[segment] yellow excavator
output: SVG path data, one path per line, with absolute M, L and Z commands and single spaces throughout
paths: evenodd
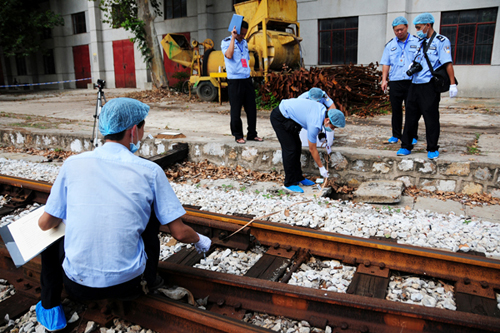
M 297 5 L 296 0 L 251 0 L 234 5 L 236 14 L 244 16 L 244 20 L 248 22 L 249 26 L 246 38 L 249 47 L 251 76 L 255 78 L 266 78 L 266 74 L 272 71 L 280 71 L 284 65 L 291 68 L 300 68 L 302 60 L 300 45 L 301 38 L 299 32 L 300 27 L 297 21 Z M 191 74 L 189 80 L 189 85 L 203 101 L 213 101 L 218 97 L 221 101 L 221 89 L 227 87 L 227 76 L 225 69 L 224 56 L 220 50 L 215 50 L 214 43 L 211 39 L 207 39 L 201 43 L 195 40 L 189 42 L 183 34 L 167 34 L 161 43 L 169 59 L 190 68 Z M 200 54 L 200 45 L 203 46 L 203 54 Z

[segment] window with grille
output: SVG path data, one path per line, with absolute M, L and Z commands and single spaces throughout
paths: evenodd
M 85 12 L 79 12 L 81 13 L 72 14 L 73 32 L 75 34 L 87 33 L 86 32 Z
M 46 54 L 43 55 L 44 67 L 45 74 L 56 74 L 55 68 L 54 53 L 52 49 L 50 50 L 48 50 Z
M 449 38 L 452 48 L 452 55 L 454 64 L 461 65 L 468 65 L 491 64 L 491 60 L 495 27 L 497 18 L 498 8 L 488 8 L 484 9 L 443 12 L 442 11 L 440 33 Z
M 346 18 L 340 18 L 319 20 L 319 57 L 318 61 L 320 65 L 326 64 L 330 64 L 334 65 L 341 64 L 357 63 L 358 35 L 358 17 L 348 17 Z
M 187 0 L 165 0 L 164 4 L 165 8 L 164 13 L 165 11 L 165 19 L 170 19 L 174 18 L 187 17 Z
M 27 57 L 21 56 L 17 56 L 15 57 L 17 70 L 17 75 L 27 75 L 26 58 Z

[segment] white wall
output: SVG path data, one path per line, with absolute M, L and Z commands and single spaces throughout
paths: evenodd
M 358 16 L 358 63 L 363 64 L 380 61 L 385 43 L 394 37 L 391 22 L 398 16 L 405 16 L 409 22 L 409 32 L 415 35 L 416 31 L 412 22 L 415 17 L 424 12 L 430 12 L 435 18 L 434 28 L 439 32 L 441 11 L 464 10 L 479 8 L 499 7 L 500 1 L 496 0 L 443 0 L 439 1 L 431 0 L 380 0 L 376 1 L 366 0 L 353 0 L 349 1 L 335 0 L 297 0 L 298 6 L 298 19 L 301 26 L 301 36 L 305 39 L 302 43 L 304 61 L 306 66 L 318 66 L 318 20 L 341 17 Z M 500 19 L 497 17 L 491 65 L 454 65 L 456 76 L 459 82 L 459 97 L 500 97 L 500 48 Z
M 375 0 L 297 0 L 303 56 L 306 66 L 318 66 L 318 20 L 341 17 L 358 16 L 358 63 L 363 64 L 380 61 L 385 43 L 394 37 L 391 24 L 395 17 L 402 15 L 408 19 L 410 33 L 416 33 L 412 21 L 421 12 L 431 12 L 436 19 L 435 28 L 439 30 L 441 11 L 462 10 L 478 8 L 499 7 L 500 0 Z M 122 29 L 112 29 L 109 25 L 102 23 L 103 15 L 98 9 L 97 2 L 77 0 L 50 0 L 50 8 L 63 16 L 66 26 L 53 29 L 53 39 L 46 44 L 55 50 L 57 80 L 74 79 L 74 71 L 72 46 L 88 44 L 89 48 L 93 82 L 98 78 L 105 79 L 107 87 L 115 87 L 112 41 L 132 38 L 131 34 Z M 162 40 L 162 35 L 169 33 L 189 32 L 192 38 L 201 42 L 208 37 L 214 41 L 215 48 L 219 50 L 221 41 L 230 34 L 226 29 L 234 12 L 231 0 L 187 0 L 187 17 L 166 20 L 162 17 L 156 17 L 155 24 L 158 40 Z M 459 65 L 455 66 L 456 76 L 459 81 L 459 97 L 500 97 L 498 86 L 500 85 L 500 20 L 497 18 L 491 65 L 481 65 L 471 66 Z M 147 70 L 139 50 L 135 47 L 134 55 L 135 59 L 137 87 L 143 88 L 147 80 Z M 86 13 L 87 33 L 73 35 L 71 15 L 82 11 Z M 38 68 L 39 75 L 43 73 L 43 62 L 33 59 L 31 70 Z M 46 87 L 51 88 L 75 88 L 75 83 Z M 48 76 L 40 75 L 38 80 L 49 80 Z M 11 59 L 3 59 L 6 66 Z M 161 12 L 164 12 L 163 4 L 160 3 Z

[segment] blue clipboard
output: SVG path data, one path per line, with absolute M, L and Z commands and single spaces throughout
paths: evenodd
M 234 14 L 229 25 L 228 30 L 230 32 L 232 32 L 234 27 L 236 27 L 236 30 L 238 34 L 240 34 L 241 26 L 242 22 L 244 17 L 240 15 Z

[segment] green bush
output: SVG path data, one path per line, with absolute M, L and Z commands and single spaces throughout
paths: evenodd
M 269 92 L 264 96 L 261 95 L 258 90 L 255 90 L 256 96 L 256 105 L 257 109 L 260 109 L 271 110 L 278 106 L 280 101 L 276 99 L 274 95 L 273 94 Z
M 190 74 L 182 71 L 178 71 L 180 72 L 175 72 L 172 76 L 173 78 L 178 79 L 178 82 L 172 87 L 177 91 L 183 92 L 182 91 L 183 85 L 188 79 L 189 81 Z

